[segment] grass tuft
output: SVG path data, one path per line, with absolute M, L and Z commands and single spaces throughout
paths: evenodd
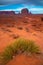
M 12 57 L 18 54 L 26 52 L 29 53 L 33 54 L 34 53 L 35 54 L 40 53 L 39 47 L 36 45 L 34 41 L 23 39 L 18 39 L 11 45 L 7 46 L 3 53 L 0 55 L 0 65 L 6 65 L 6 63 L 10 61 L 10 60 L 14 58 Z

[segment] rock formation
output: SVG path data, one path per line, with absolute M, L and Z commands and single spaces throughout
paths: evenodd
M 15 12 L 13 11 L 0 11 L 0 15 L 9 15 L 7 16 L 11 15 L 10 16 L 15 14 Z
M 21 14 L 25 15 L 29 14 L 29 12 L 27 8 L 25 8 L 21 10 Z

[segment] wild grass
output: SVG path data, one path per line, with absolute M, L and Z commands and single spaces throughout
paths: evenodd
M 21 52 L 19 51 L 23 52 L 27 51 L 25 52 L 35 53 L 39 53 L 39 51 L 40 51 L 38 46 L 36 45 L 34 41 L 30 40 L 23 39 L 19 39 L 15 41 L 13 45 L 13 47 L 16 52 Z
M 13 43 L 12 44 L 12 45 L 7 46 L 3 53 L 0 55 L 0 65 L 6 65 L 6 63 L 10 61 L 12 58 L 13 60 L 13 56 L 14 56 L 21 53 L 27 52 L 28 53 L 32 53 L 30 54 L 36 53 L 34 54 L 40 53 L 40 49 L 39 48 L 35 43 L 34 41 L 23 39 L 18 39 Z
M 12 46 L 10 46 L 6 47 L 6 49 L 4 51 L 0 56 L 0 65 L 4 65 L 8 62 L 13 58 L 13 50 Z

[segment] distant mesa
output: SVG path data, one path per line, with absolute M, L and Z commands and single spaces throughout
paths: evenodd
M 14 15 L 16 13 L 13 11 L 0 11 L 0 15 Z
M 0 11 L 0 15 L 3 15 L 12 16 L 16 14 L 17 14 L 20 15 L 18 14 L 25 15 L 31 14 L 27 8 L 25 8 L 21 10 L 21 14 L 19 11 Z M 16 13 L 16 12 L 17 12 L 18 13 Z
M 21 10 L 21 14 L 28 15 L 26 14 L 30 14 L 29 10 L 26 8 L 25 8 Z

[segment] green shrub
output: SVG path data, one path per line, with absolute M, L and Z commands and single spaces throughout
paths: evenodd
M 29 41 L 23 39 L 19 39 L 15 41 L 13 45 L 14 51 L 15 53 L 19 53 L 20 51 L 23 52 L 27 50 Z
M 35 54 L 40 52 L 39 48 L 33 41 L 24 39 L 18 39 L 11 45 L 7 46 L 7 47 L 4 51 L 0 56 L 0 65 L 4 65 L 12 59 L 14 55 L 18 55 L 17 54 L 25 52 L 30 53 L 35 53 Z
M 36 45 L 34 41 L 29 40 L 28 48 L 27 51 L 29 51 L 29 52 L 37 54 L 40 53 L 39 47 Z
M 1 63 L 0 61 L 1 65 L 5 65 L 7 62 L 13 58 L 13 50 L 12 46 L 8 46 L 4 51 L 0 57 Z
M 25 52 L 26 50 L 26 52 L 35 53 L 39 53 L 40 51 L 38 46 L 36 45 L 34 41 L 23 39 L 18 39 L 14 42 L 13 46 L 14 50 L 15 53 L 19 53 L 21 50 L 21 52 Z

